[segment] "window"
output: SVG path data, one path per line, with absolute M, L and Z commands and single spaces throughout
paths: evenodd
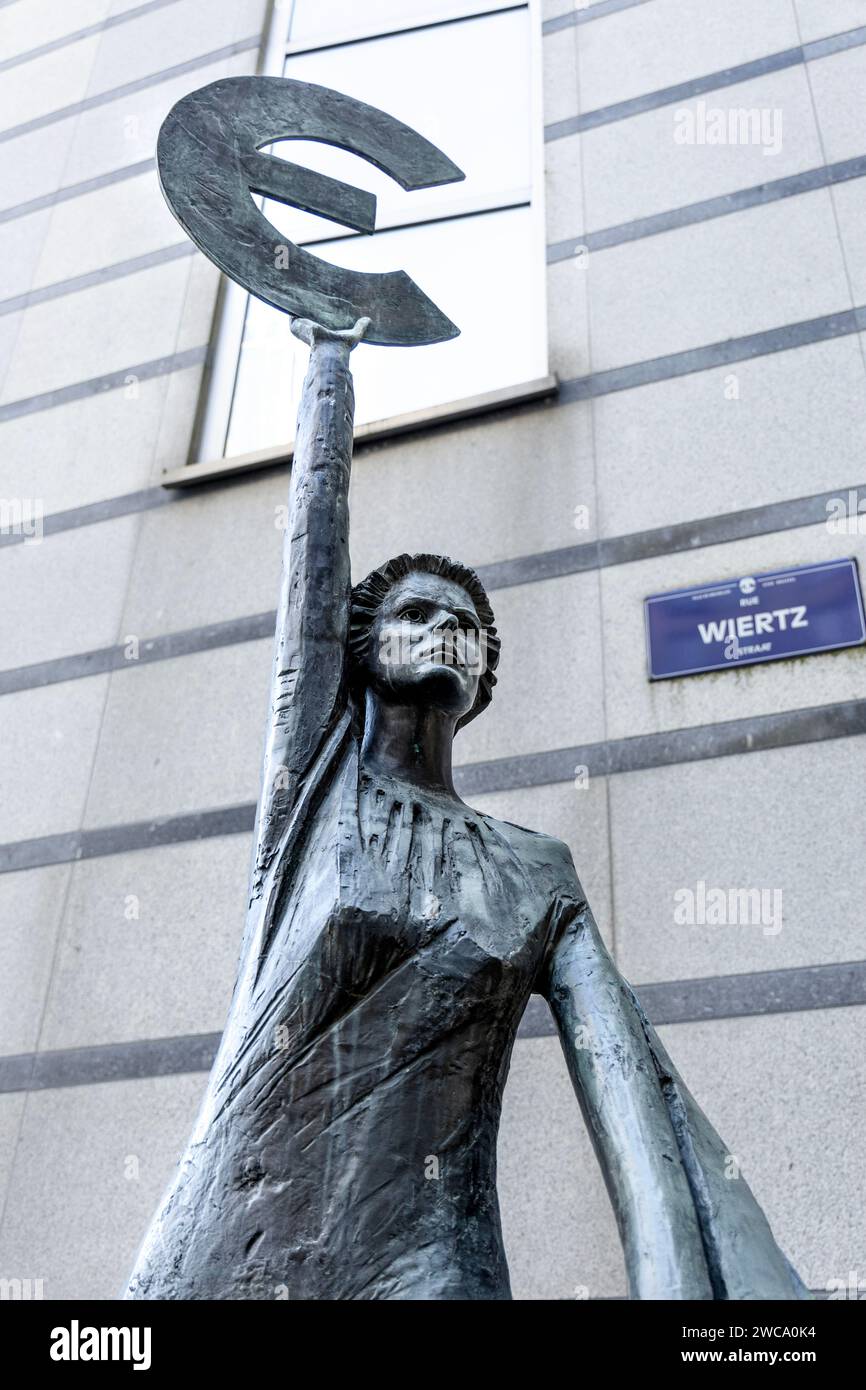
M 353 355 L 358 425 L 540 379 L 547 373 L 542 187 L 540 101 L 537 90 L 534 4 L 470 4 L 462 0 L 380 0 L 360 6 L 353 0 L 294 0 L 286 43 L 273 44 L 268 70 L 337 89 L 391 113 L 437 145 L 467 174 L 464 182 L 408 193 L 362 158 L 317 142 L 296 140 L 272 144 L 270 151 L 377 194 L 376 231 L 371 237 L 272 201 L 264 202 L 264 213 L 284 237 L 344 267 L 378 271 L 404 269 L 462 331 L 447 343 L 411 348 L 361 346 Z M 290 333 L 286 316 L 231 284 L 227 288 L 210 395 L 198 455 L 206 459 L 276 449 L 292 439 L 308 352 Z M 274 22 L 285 32 L 287 5 L 277 5 Z

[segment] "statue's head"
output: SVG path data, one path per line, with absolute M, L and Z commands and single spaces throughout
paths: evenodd
M 461 727 L 483 710 L 491 700 L 500 648 L 492 610 L 484 588 L 474 571 L 445 557 L 428 554 L 402 554 L 372 572 L 352 590 L 349 649 L 352 681 L 355 690 L 372 689 L 383 702 L 427 705 L 456 717 L 456 728 Z

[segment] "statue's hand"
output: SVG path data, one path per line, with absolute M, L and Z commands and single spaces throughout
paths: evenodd
M 348 343 L 350 351 L 361 341 L 371 322 L 369 317 L 361 317 L 350 330 L 332 330 L 310 319 L 292 317 L 290 326 L 293 334 L 307 344 L 311 349 L 319 342 L 328 341 Z

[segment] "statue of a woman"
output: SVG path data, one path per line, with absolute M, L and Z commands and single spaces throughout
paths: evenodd
M 229 1017 L 193 1136 L 137 1258 L 126 1297 L 184 1299 L 510 1299 L 496 1189 L 496 1149 L 501 1100 L 517 1028 L 531 992 L 543 994 L 554 1012 L 573 1083 L 606 1180 L 623 1243 L 631 1296 L 640 1299 L 796 1299 L 810 1296 L 781 1251 L 744 1179 L 726 1177 L 727 1150 L 683 1084 L 635 996 L 605 950 L 564 843 L 471 810 L 453 789 L 451 759 L 453 734 L 489 704 L 499 650 L 489 601 L 475 573 L 435 555 L 399 556 L 350 588 L 347 499 L 352 445 L 353 396 L 349 358 L 368 321 L 342 334 L 296 319 L 292 330 L 311 347 L 293 466 L 262 797 L 257 822 L 248 919 Z

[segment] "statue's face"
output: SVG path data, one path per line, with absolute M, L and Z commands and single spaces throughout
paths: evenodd
M 394 584 L 383 600 L 371 630 L 368 662 L 372 686 L 383 699 L 397 703 L 429 704 L 459 718 L 468 713 L 475 701 L 485 660 L 483 631 L 472 599 L 459 584 L 440 576 L 413 572 Z

